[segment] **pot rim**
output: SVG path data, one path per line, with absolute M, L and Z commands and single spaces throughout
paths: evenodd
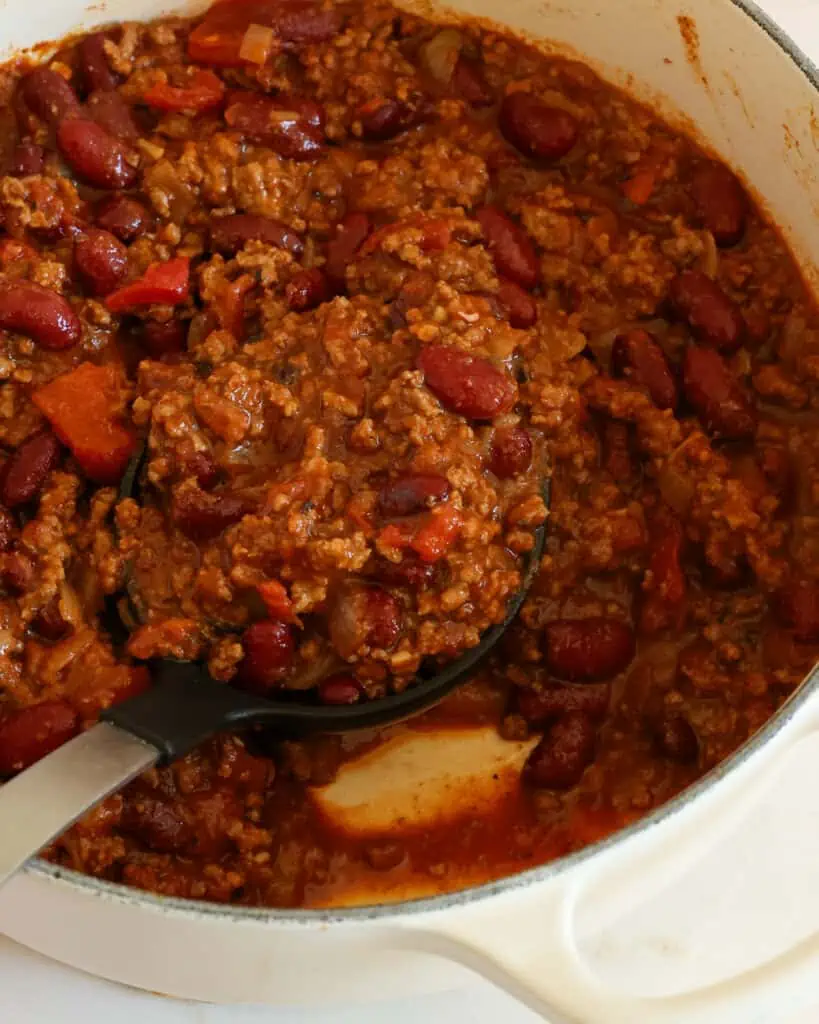
M 189 918 L 215 918 L 235 924 L 266 924 L 304 928 L 391 920 L 454 909 L 519 891 L 531 885 L 546 882 L 583 863 L 662 825 L 761 751 L 766 744 L 787 727 L 819 687 L 819 669 L 818 665 L 807 676 L 778 712 L 740 748 L 679 794 L 644 817 L 600 840 L 556 860 L 491 881 L 466 887 L 453 892 L 383 904 L 371 904 L 345 908 L 292 909 L 233 906 L 205 901 L 162 896 L 117 883 L 109 882 L 39 859 L 30 862 L 24 870 L 29 873 L 72 888 L 82 895 L 88 895 L 127 907 L 137 907 Z M 782 28 L 752 0 L 728 0 L 763 31 L 784 53 L 819 94 L 819 69 Z

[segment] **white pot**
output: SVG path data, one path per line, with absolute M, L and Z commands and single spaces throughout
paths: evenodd
M 605 983 L 594 971 L 577 936 L 617 920 L 624 911 L 666 890 L 753 810 L 764 786 L 819 728 L 819 698 L 814 680 L 734 759 L 648 820 L 562 862 L 452 896 L 336 912 L 278 912 L 246 910 L 160 899 L 36 863 L 0 892 L 0 928 L 9 936 L 56 959 L 109 979 L 175 996 L 218 1002 L 266 1002 L 289 1006 L 385 998 L 453 984 L 460 964 L 491 979 L 558 1024 L 725 1024 L 759 1022 L 816 998 L 819 951 L 811 937 L 769 960 L 744 965 L 698 989 L 670 985 L 674 995 L 636 995 L 627 985 Z M 557 49 L 584 58 L 609 78 L 658 106 L 668 118 L 692 125 L 762 196 L 815 285 L 813 262 L 818 254 L 819 183 L 816 176 L 819 124 L 816 70 L 753 5 L 742 0 L 685 0 L 681 6 L 649 0 L 574 0 L 570 3 L 506 0 L 502 14 L 508 26 L 551 40 Z M 7 0 L 0 9 L 0 36 L 8 52 L 108 20 L 157 17 L 173 7 L 162 0 L 112 0 L 86 9 L 84 0 Z M 495 0 L 458 0 L 458 8 L 482 16 L 499 16 Z

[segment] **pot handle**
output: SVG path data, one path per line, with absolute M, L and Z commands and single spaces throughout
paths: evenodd
M 591 908 L 595 930 L 616 924 L 626 912 L 663 893 L 742 823 L 810 743 L 814 752 L 819 723 L 819 699 L 813 699 L 809 714 L 801 714 L 719 782 L 707 787 L 683 807 L 613 843 L 608 850 L 584 855 L 552 878 L 442 912 L 408 924 L 400 943 L 454 960 L 488 979 L 554 1024 L 742 1024 L 772 1020 L 816 1004 L 819 972 L 819 930 L 764 962 L 701 988 L 658 996 L 637 995 L 601 979 L 577 942 L 578 911 Z M 673 919 L 662 917 L 670 943 L 674 943 Z

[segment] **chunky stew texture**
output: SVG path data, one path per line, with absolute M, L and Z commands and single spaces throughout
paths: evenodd
M 47 852 L 63 865 L 163 894 L 253 905 L 294 906 L 332 902 L 365 879 L 425 873 L 441 888 L 543 862 L 601 837 L 656 807 L 729 754 L 777 710 L 819 653 L 818 419 L 819 322 L 789 253 L 731 171 L 580 64 L 544 56 L 510 37 L 472 25 L 436 25 L 375 0 L 228 0 L 196 19 L 118 25 L 66 43 L 44 64 L 21 60 L 0 71 L 0 445 L 0 776 L 11 777 L 92 723 L 101 710 L 150 686 L 150 658 L 202 659 L 224 685 L 335 705 L 373 699 L 410 685 L 420 665 L 453 659 L 502 616 L 545 508 L 540 485 L 553 472 L 548 548 L 536 586 L 497 661 L 427 718 L 429 723 L 493 724 L 507 740 L 538 737 L 517 790 L 495 811 L 440 830 L 365 842 L 330 829 L 309 799 L 309 788 L 329 781 L 345 758 L 383 735 L 277 743 L 262 734 L 222 737 L 110 798 Z M 115 644 L 102 611 L 115 594 L 130 636 Z M 143 457 L 132 496 L 118 498 L 119 482 Z

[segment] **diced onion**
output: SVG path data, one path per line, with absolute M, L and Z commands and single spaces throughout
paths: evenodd
M 458 60 L 463 43 L 463 38 L 461 33 L 454 29 L 443 29 L 421 46 L 419 56 L 421 64 L 434 80 L 445 85 L 450 83 Z
M 704 249 L 701 266 L 704 273 L 713 280 L 717 279 L 719 268 L 719 255 L 716 243 L 713 234 L 709 231 L 703 231 L 701 235 L 704 245 Z
M 561 109 L 571 114 L 576 118 L 581 121 L 585 119 L 586 115 L 584 108 L 572 101 L 562 93 L 556 90 L 543 90 L 535 93 L 537 99 L 545 105 L 551 107 Z
M 669 459 L 660 471 L 658 478 L 658 488 L 665 502 L 679 515 L 684 516 L 689 510 L 694 494 L 694 486 L 692 478 Z
M 259 65 L 264 65 L 273 47 L 274 33 L 273 28 L 256 24 L 250 24 L 243 37 L 239 52 L 240 60 Z

